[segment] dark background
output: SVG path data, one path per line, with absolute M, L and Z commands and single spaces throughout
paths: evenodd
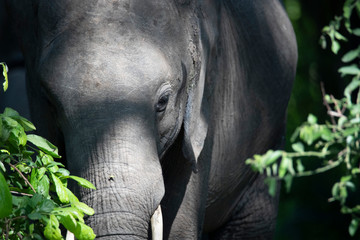
M 342 15 L 343 0 L 284 0 L 285 6 L 293 25 L 297 37 L 299 57 L 296 79 L 288 110 L 288 138 L 297 126 L 306 120 L 308 113 L 312 113 L 318 116 L 321 122 L 326 118 L 326 110 L 322 103 L 322 99 L 320 87 L 320 82 L 324 83 L 326 92 L 340 98 L 347 83 L 341 78 L 337 71 L 341 65 L 340 56 L 354 45 L 360 43 L 349 41 L 340 51 L 338 56 L 334 55 L 329 49 L 323 50 L 319 44 L 319 38 L 321 34 L 321 30 L 336 15 Z M 347 228 L 350 222 L 350 217 L 342 215 L 338 203 L 328 203 L 328 199 L 331 195 L 331 188 L 334 182 L 340 180 L 341 170 L 337 169 L 327 173 L 294 180 L 293 186 L 290 193 L 286 193 L 284 188 L 282 189 L 275 240 L 318 239 L 350 239 Z M 7 21 L 3 1 L 0 0 L 0 61 L 6 61 L 10 69 L 10 86 L 8 91 L 23 92 L 24 83 L 23 64 L 20 52 L 13 50 L 16 46 Z M 26 95 L 15 95 L 17 99 L 3 99 L 6 94 L 0 93 L 0 105 L 11 106 L 25 116 L 29 114 L 26 106 L 24 107 Z M 358 234 L 354 239 L 359 239 L 360 235 Z M 288 142 L 286 149 L 290 150 Z
M 287 143 L 286 149 L 290 151 L 289 138 L 297 126 L 306 120 L 308 114 L 312 113 L 319 117 L 319 122 L 324 122 L 326 115 L 326 110 L 322 103 L 322 96 L 319 82 L 323 82 L 327 93 L 339 98 L 343 97 L 343 88 L 349 83 L 339 77 L 337 69 L 343 65 L 340 60 L 342 55 L 359 44 L 358 39 L 349 39 L 349 43 L 343 43 L 338 55 L 333 54 L 329 47 L 323 51 L 319 43 L 322 28 L 330 22 L 336 16 L 342 15 L 342 8 L 344 1 L 338 0 L 284 0 L 285 6 L 293 25 L 297 38 L 299 59 L 298 60 L 297 74 L 288 110 Z M 351 218 L 340 213 L 340 208 L 337 202 L 329 203 L 327 199 L 331 197 L 331 188 L 335 181 L 339 181 L 342 173 L 342 169 L 334 169 L 327 173 L 320 174 L 316 176 L 295 179 L 290 193 L 286 193 L 285 188 L 282 188 L 275 240 L 293 239 L 360 239 L 359 233 L 353 238 L 348 235 L 348 228 Z M 346 32 L 343 28 L 341 32 L 346 36 Z

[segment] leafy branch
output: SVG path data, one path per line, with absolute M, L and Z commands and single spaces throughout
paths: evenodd
M 290 139 L 293 152 L 288 152 L 280 150 L 270 150 L 262 155 L 255 155 L 246 161 L 254 170 L 267 175 L 266 182 L 269 186 L 269 194 L 275 195 L 278 180 L 283 180 L 288 191 L 291 187 L 293 178 L 313 175 L 325 172 L 337 167 L 341 167 L 345 169 L 341 178 L 333 184 L 331 193 L 330 202 L 336 201 L 340 204 L 342 213 L 351 215 L 352 219 L 349 225 L 349 235 L 354 236 L 360 224 L 360 203 L 350 207 L 348 197 L 350 191 L 357 191 L 358 181 L 360 170 L 360 103 L 360 44 L 356 48 L 344 53 L 341 59 L 345 65 L 338 70 L 342 78 L 351 80 L 344 90 L 344 97 L 337 100 L 334 96 L 326 94 L 323 86 L 321 87 L 323 95 L 323 101 L 330 121 L 320 124 L 316 116 L 309 114 L 307 121 L 297 128 Z M 360 0 L 345 0 L 342 16 L 337 16 L 323 29 L 320 44 L 325 49 L 327 45 L 327 38 L 331 43 L 331 51 L 337 55 L 341 47 L 340 42 L 346 42 L 347 38 L 339 32 L 343 25 L 349 36 L 360 37 L 360 28 L 352 28 L 351 23 L 352 19 L 360 20 Z M 318 166 L 310 168 L 305 163 L 317 160 Z M 356 12 L 357 16 L 352 13 Z
M 0 239 L 4 240 L 13 239 L 45 239 L 58 240 L 63 239 L 60 228 L 60 224 L 69 231 L 73 233 L 77 239 L 94 239 L 95 235 L 92 229 L 84 223 L 84 215 L 94 215 L 94 210 L 80 201 L 67 187 L 68 179 L 74 179 L 81 187 L 96 189 L 90 182 L 82 178 L 70 175 L 69 171 L 61 163 L 54 160 L 60 158 L 57 147 L 38 135 L 26 133 L 35 130 L 35 126 L 29 121 L 20 116 L 14 109 L 6 108 L 4 113 L 0 114 Z M 3 68 L 3 73 L 5 80 L 3 86 L 4 92 L 8 86 L 7 67 L 5 63 L 0 63 Z

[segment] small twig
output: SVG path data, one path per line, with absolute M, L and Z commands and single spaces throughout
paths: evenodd
M 343 116 L 342 111 L 341 111 L 336 99 L 335 99 L 333 95 L 330 95 L 331 98 L 334 103 L 337 113 L 341 116 Z
M 9 191 L 13 194 L 16 195 L 28 196 L 32 197 L 34 195 L 30 194 L 24 193 L 14 191 Z
M 33 187 L 27 179 L 21 172 L 17 167 L 10 163 L 8 163 L 9 165 L 17 171 L 28 185 L 32 189 L 34 193 L 36 193 L 35 189 Z
M 332 111 L 331 107 L 330 106 L 326 100 L 325 97 L 326 94 L 323 82 L 320 82 L 320 85 L 323 98 L 323 103 L 327 109 L 327 111 L 328 113 Z M 336 125 L 336 123 L 334 117 L 331 115 L 329 115 L 331 119 L 332 124 L 335 125 Z M 333 132 L 335 132 L 335 129 L 333 129 Z
M 8 221 L 6 221 L 5 223 L 6 227 L 5 225 L 6 229 L 6 238 L 4 239 L 8 240 L 9 236 L 9 230 L 10 232 Z
M 340 111 L 340 113 L 336 111 L 337 112 L 333 111 L 328 111 L 327 114 L 332 117 L 343 117 L 344 116 Z
M 302 153 L 295 152 L 291 152 L 284 154 L 287 156 L 292 158 L 295 157 L 318 157 L 323 158 L 328 155 L 331 154 L 329 151 L 325 152 L 326 153 L 312 151 L 308 151 L 306 152 L 300 152 Z
M 341 113 L 344 114 L 344 112 L 345 112 L 347 108 L 347 104 L 345 103 L 344 102 L 342 109 L 341 108 Z
M 13 218 L 12 218 L 5 221 L 6 229 L 6 240 L 8 240 L 9 236 L 10 227 L 13 221 L 18 219 L 25 218 L 26 220 L 27 216 L 18 216 Z M 17 233 L 18 237 L 20 237 L 20 239 L 22 239 L 22 238 L 21 234 L 20 236 L 18 234 L 20 233 Z
M 27 216 L 19 216 L 12 218 L 7 221 L 11 222 L 15 220 L 22 219 L 20 218 L 25 218 L 26 220 Z
M 23 237 L 18 231 L 17 236 L 22 240 L 23 238 Z
M 339 158 L 347 152 L 349 150 L 346 148 L 344 149 L 338 153 L 338 158 Z
M 297 173 L 296 177 L 313 176 L 311 175 L 322 173 L 334 168 L 340 165 L 341 163 L 341 161 L 336 161 L 332 163 L 332 164 L 324 166 L 325 167 L 321 167 L 313 171 L 305 171 L 301 173 Z

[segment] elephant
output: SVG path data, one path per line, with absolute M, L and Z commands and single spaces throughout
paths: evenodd
M 269 149 L 277 149 L 283 146 L 287 106 L 290 96 L 297 63 L 297 47 L 294 31 L 280 0 L 90 0 L 86 1 L 74 0 L 7 0 L 7 7 L 24 56 L 27 72 L 27 86 L 32 120 L 38 128 L 38 133 L 57 145 L 70 172 L 93 182 L 97 190 L 73 188 L 79 199 L 94 208 L 96 214 L 86 218 L 86 222 L 100 239 L 271 239 L 275 230 L 279 192 L 274 198 L 269 195 L 263 176 L 254 172 L 245 164 L 245 160 L 257 153 L 263 153 Z M 163 225 L 151 224 L 152 215 L 161 213 Z

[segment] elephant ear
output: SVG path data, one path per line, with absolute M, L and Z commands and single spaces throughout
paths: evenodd
M 208 130 L 208 121 L 206 105 L 207 105 L 203 98 L 205 82 L 206 70 L 206 62 L 202 54 L 201 59 L 201 66 L 194 68 L 199 72 L 190 82 L 188 89 L 188 94 L 184 118 L 184 140 L 182 149 L 184 154 L 185 158 L 189 160 L 193 166 L 193 171 L 196 172 L 198 171 L 197 166 L 197 162 L 200 154 L 204 146 L 205 140 Z M 200 52 L 204 53 L 200 42 Z

